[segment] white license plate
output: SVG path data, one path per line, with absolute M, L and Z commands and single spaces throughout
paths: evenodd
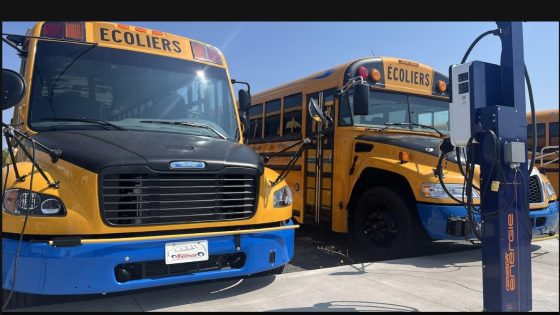
M 165 243 L 165 258 L 166 264 L 176 264 L 181 263 L 201 261 L 205 261 L 209 259 L 208 246 L 208 240 L 200 240 L 198 241 L 183 242 L 171 243 Z

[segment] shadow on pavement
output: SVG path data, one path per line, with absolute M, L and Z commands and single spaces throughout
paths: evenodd
M 36 307 L 38 311 L 147 311 L 199 302 L 225 298 L 246 293 L 263 288 L 274 282 L 275 276 L 263 276 L 257 277 L 222 279 L 186 284 L 178 284 L 154 288 L 144 289 L 100 295 L 61 296 L 27 295 L 36 299 L 23 309 L 7 309 L 17 311 L 33 311 Z
M 334 267 L 345 265 L 362 264 L 370 264 L 373 262 L 363 255 L 361 250 L 354 244 L 348 234 L 336 233 L 326 230 L 309 226 L 301 226 L 296 232 L 296 241 L 294 257 L 284 272 L 285 273 Z M 457 255 L 458 263 L 480 260 L 480 246 L 472 244 L 466 241 L 434 241 L 432 242 L 427 242 L 417 247 L 413 252 L 397 257 L 393 257 L 391 260 L 451 253 L 455 252 L 472 251 L 479 254 L 461 255 Z M 438 267 L 446 267 L 444 264 Z M 433 268 L 438 266 L 430 266 Z
M 355 312 L 359 311 L 364 312 L 417 312 L 418 309 L 406 306 L 394 304 L 362 301 L 333 301 L 331 302 L 318 303 L 310 307 L 293 308 L 289 308 L 273 310 L 272 312 Z

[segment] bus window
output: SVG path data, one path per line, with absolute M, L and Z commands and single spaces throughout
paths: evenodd
M 258 139 L 262 139 L 262 122 L 263 104 L 258 104 L 250 107 L 249 112 L 249 118 L 250 122 L 249 129 L 249 134 L 248 139 L 251 140 Z
M 386 122 L 393 123 L 398 123 L 409 122 L 407 96 L 403 94 L 388 93 L 375 91 L 371 91 L 370 94 L 370 100 L 369 115 L 354 115 L 354 123 L 357 125 L 373 125 L 384 126 Z
M 352 125 L 352 118 L 350 106 L 350 100 L 348 94 L 345 94 L 340 97 L 339 104 L 338 125 L 341 126 L 348 126 Z
M 441 131 L 449 131 L 449 104 L 440 100 L 432 99 L 424 97 L 409 96 L 410 110 L 410 118 L 412 123 L 422 124 L 434 127 Z
M 291 95 L 284 98 L 283 127 L 284 130 L 283 133 L 284 136 L 301 136 L 302 110 L 301 112 L 302 98 L 302 92 L 297 94 Z
M 548 145 L 550 146 L 559 145 L 559 122 L 552 122 L 550 123 L 549 124 L 549 141 Z
M 546 147 L 546 125 L 543 123 L 538 123 L 537 126 L 537 151 L 540 151 L 545 145 Z M 533 145 L 533 129 L 533 124 L 528 124 L 527 129 L 527 145 L 530 149 Z
M 274 138 L 280 136 L 280 98 L 275 100 L 271 101 L 265 103 L 265 110 L 266 122 L 264 127 L 265 131 L 264 138 Z

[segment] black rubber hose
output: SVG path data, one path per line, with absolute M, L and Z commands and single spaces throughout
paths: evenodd
M 537 149 L 537 124 L 535 110 L 533 94 L 530 78 L 527 69 L 526 65 L 524 65 L 524 73 L 527 84 L 529 95 L 530 104 L 532 121 L 533 127 L 533 143 L 531 155 L 531 162 L 528 170 L 530 175 L 533 168 L 535 164 L 535 160 L 536 156 L 535 156 Z
M 470 53 L 476 44 L 484 37 L 491 34 L 495 35 L 499 35 L 500 33 L 500 29 L 494 29 L 496 30 L 491 30 L 483 33 L 476 38 L 470 46 L 466 52 L 461 62 L 461 64 L 464 64 Z
M 8 305 L 14 292 L 16 282 L 17 266 L 18 258 L 23 237 L 28 220 L 30 210 L 29 210 L 32 193 L 33 179 L 35 168 L 35 142 L 31 140 L 32 144 L 32 165 L 30 179 L 30 184 L 27 197 L 26 204 L 26 212 L 24 221 L 19 237 L 18 244 L 16 250 L 14 261 L 14 267 L 13 272 L 12 285 L 8 296 L 5 302 L 2 307 L 2 311 L 4 311 Z M 15 163 L 15 161 L 12 162 Z

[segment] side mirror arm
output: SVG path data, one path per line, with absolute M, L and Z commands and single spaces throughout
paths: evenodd
M 276 185 L 280 182 L 285 179 L 303 152 L 311 142 L 311 138 L 306 138 L 289 147 L 280 152 L 282 152 L 289 148 L 301 143 L 302 144 L 299 149 L 295 153 L 285 169 L 282 170 L 282 171 L 276 179 L 276 180 L 271 183 L 272 187 Z M 279 152 L 275 153 L 275 154 L 279 153 Z
M 250 95 L 250 84 L 248 82 L 240 81 L 239 81 L 235 79 L 231 79 L 231 83 L 234 84 L 243 84 L 247 86 L 247 91 Z

